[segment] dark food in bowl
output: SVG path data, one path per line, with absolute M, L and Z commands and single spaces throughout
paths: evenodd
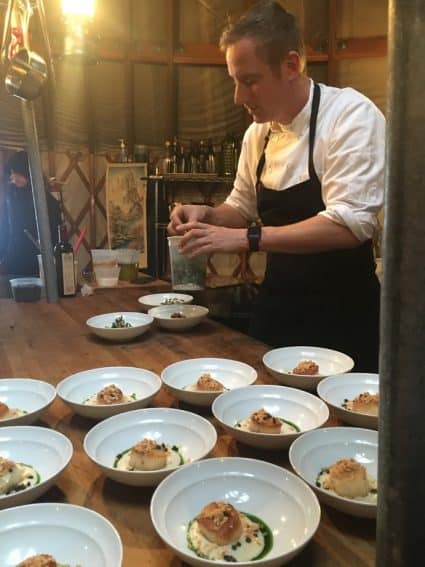
M 181 318 L 186 318 L 186 316 L 181 312 L 173 312 L 170 317 L 174 319 Z
M 118 317 L 112 322 L 110 329 L 111 328 L 131 328 L 132 326 L 129 322 L 125 321 L 124 317 L 122 315 Z M 109 326 L 105 327 L 108 328 L 109 328 Z

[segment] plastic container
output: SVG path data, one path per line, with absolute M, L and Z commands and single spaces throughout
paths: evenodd
M 117 250 L 103 249 L 92 249 L 91 252 L 93 263 L 93 265 L 103 266 L 107 267 L 108 266 L 116 266 L 117 260 L 118 255 Z
M 170 257 L 172 287 L 176 290 L 199 290 L 204 288 L 207 263 L 207 258 L 205 255 L 194 258 L 189 258 L 179 253 L 179 246 L 182 236 L 173 236 L 168 238 Z
M 17 302 L 32 302 L 40 300 L 42 287 L 42 282 L 40 278 L 32 277 L 26 278 L 16 278 L 9 280 L 10 282 L 13 299 Z
M 100 266 L 94 265 L 94 271 L 97 283 L 99 287 L 115 287 L 117 284 L 120 271 L 120 266 Z
M 119 279 L 122 280 L 131 282 L 137 279 L 139 266 L 138 262 L 140 254 L 140 250 L 126 249 L 116 249 L 117 255 L 117 260 L 121 270 L 120 269 Z

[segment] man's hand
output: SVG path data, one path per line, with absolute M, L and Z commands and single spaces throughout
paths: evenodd
M 187 229 L 184 228 L 185 223 L 201 222 L 205 220 L 206 218 L 208 207 L 205 205 L 177 205 L 172 211 L 170 217 L 170 221 L 167 228 L 169 235 L 182 235 Z
M 200 222 L 189 222 L 182 225 L 180 233 L 184 233 L 180 246 L 181 253 L 190 257 L 196 257 L 205 254 L 209 254 L 217 252 L 237 253 L 248 250 L 247 232 L 246 228 L 230 228 L 212 225 Z

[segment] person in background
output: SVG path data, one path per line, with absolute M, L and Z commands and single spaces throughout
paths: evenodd
M 4 173 L 9 182 L 3 204 L 0 210 L 0 264 L 3 264 L 3 271 L 11 277 L 39 276 L 37 256 L 39 251 L 33 242 L 25 235 L 25 229 L 38 241 L 38 236 L 30 177 L 28 158 L 26 151 L 20 151 L 11 156 L 5 167 Z M 46 192 L 50 227 L 53 244 L 57 241 L 57 228 L 61 221 L 60 203 L 47 190 Z
M 305 72 L 305 60 L 302 38 L 295 18 L 276 2 L 266 1 L 255 5 L 238 21 L 227 28 L 221 37 L 221 48 L 225 52 L 228 72 L 234 83 L 234 102 L 246 108 L 253 120 L 245 134 L 233 189 L 225 202 L 217 207 L 179 205 L 172 211 L 169 227 L 170 234 L 182 234 L 181 253 L 191 256 L 221 252 L 264 251 L 268 254 L 266 271 L 252 315 L 250 334 L 273 346 L 305 345 L 326 347 L 344 352 L 354 358 L 356 371 L 378 371 L 380 286 L 376 276 L 372 240 L 377 224 L 377 215 L 383 204 L 384 181 L 385 118 L 370 100 L 352 88 L 337 88 L 315 83 Z

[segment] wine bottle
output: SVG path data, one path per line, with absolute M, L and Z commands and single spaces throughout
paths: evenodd
M 54 253 L 56 269 L 59 296 L 63 297 L 74 296 L 76 295 L 76 290 L 74 268 L 74 258 L 73 249 L 68 240 L 67 231 L 64 223 L 58 226 L 58 241 L 54 248 Z

